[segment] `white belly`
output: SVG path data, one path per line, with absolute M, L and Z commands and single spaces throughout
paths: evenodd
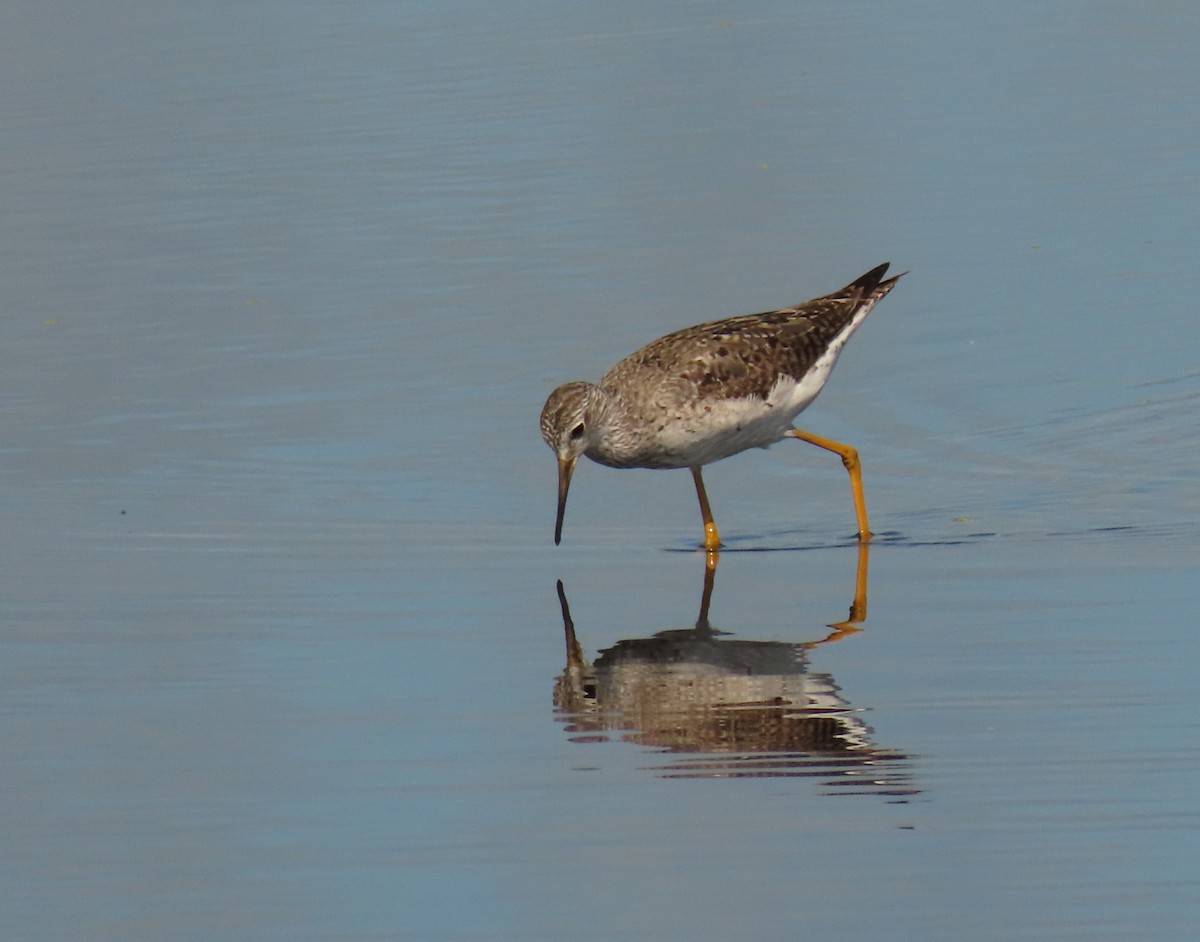
M 659 466 L 684 467 L 705 465 L 754 447 L 766 447 L 782 439 L 792 428 L 795 417 L 815 399 L 825 382 L 836 358 L 835 354 L 823 358 L 799 383 L 789 377 L 781 377 L 765 400 L 757 397 L 701 401 L 660 433 L 660 444 L 664 453 L 670 456 L 670 463 Z

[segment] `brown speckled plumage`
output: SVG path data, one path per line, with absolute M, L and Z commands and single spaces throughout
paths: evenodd
M 614 365 L 596 385 L 576 381 L 559 387 L 549 397 L 541 415 L 541 433 L 560 463 L 560 500 L 563 504 L 573 465 L 581 454 L 612 467 L 693 468 L 707 527 L 711 525 L 699 472 L 700 466 L 752 447 L 765 447 L 786 436 L 801 437 L 790 423 L 820 392 L 844 344 L 874 305 L 892 289 L 901 275 L 884 280 L 886 262 L 838 291 L 782 310 L 732 317 L 688 327 L 655 340 Z M 810 436 L 805 439 L 829 448 L 829 444 Z
M 890 291 L 899 276 L 881 281 L 888 267 L 885 263 L 838 291 L 782 310 L 730 317 L 681 329 L 659 338 L 615 364 L 601 380 L 600 387 L 611 391 L 654 372 L 677 378 L 694 387 L 698 395 L 725 398 L 756 396 L 765 398 L 781 374 L 800 380 L 860 309 L 874 304 Z

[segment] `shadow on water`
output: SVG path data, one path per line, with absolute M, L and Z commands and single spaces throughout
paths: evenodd
M 806 777 L 818 779 L 829 794 L 871 794 L 902 802 L 915 793 L 906 754 L 876 745 L 873 732 L 830 674 L 810 670 L 808 657 L 820 646 L 855 635 L 866 618 L 869 547 L 859 545 L 849 618 L 829 625 L 832 631 L 823 639 L 801 643 L 738 640 L 708 622 L 719 554 L 707 554 L 698 619 L 693 628 L 661 630 L 651 636 L 621 640 L 589 663 L 578 639 L 561 579 L 557 584 L 566 644 L 566 667 L 555 684 L 554 705 L 573 743 L 607 742 L 613 732 L 623 741 L 655 748 L 672 759 L 650 769 L 662 778 Z

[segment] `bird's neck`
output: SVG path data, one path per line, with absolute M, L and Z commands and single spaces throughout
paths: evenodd
M 638 444 L 629 431 L 638 426 L 633 420 L 631 406 L 618 392 L 596 386 L 589 390 L 589 415 L 592 432 L 591 443 L 585 453 L 593 460 L 612 467 L 628 467 L 636 465 Z

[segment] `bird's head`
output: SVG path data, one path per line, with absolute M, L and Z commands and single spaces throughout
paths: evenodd
M 571 478 L 577 461 L 589 448 L 597 431 L 600 391 L 592 384 L 576 381 L 561 385 L 551 393 L 541 413 L 540 426 L 542 437 L 555 454 L 558 464 L 558 499 L 555 530 L 555 544 L 560 543 L 567 496 Z

